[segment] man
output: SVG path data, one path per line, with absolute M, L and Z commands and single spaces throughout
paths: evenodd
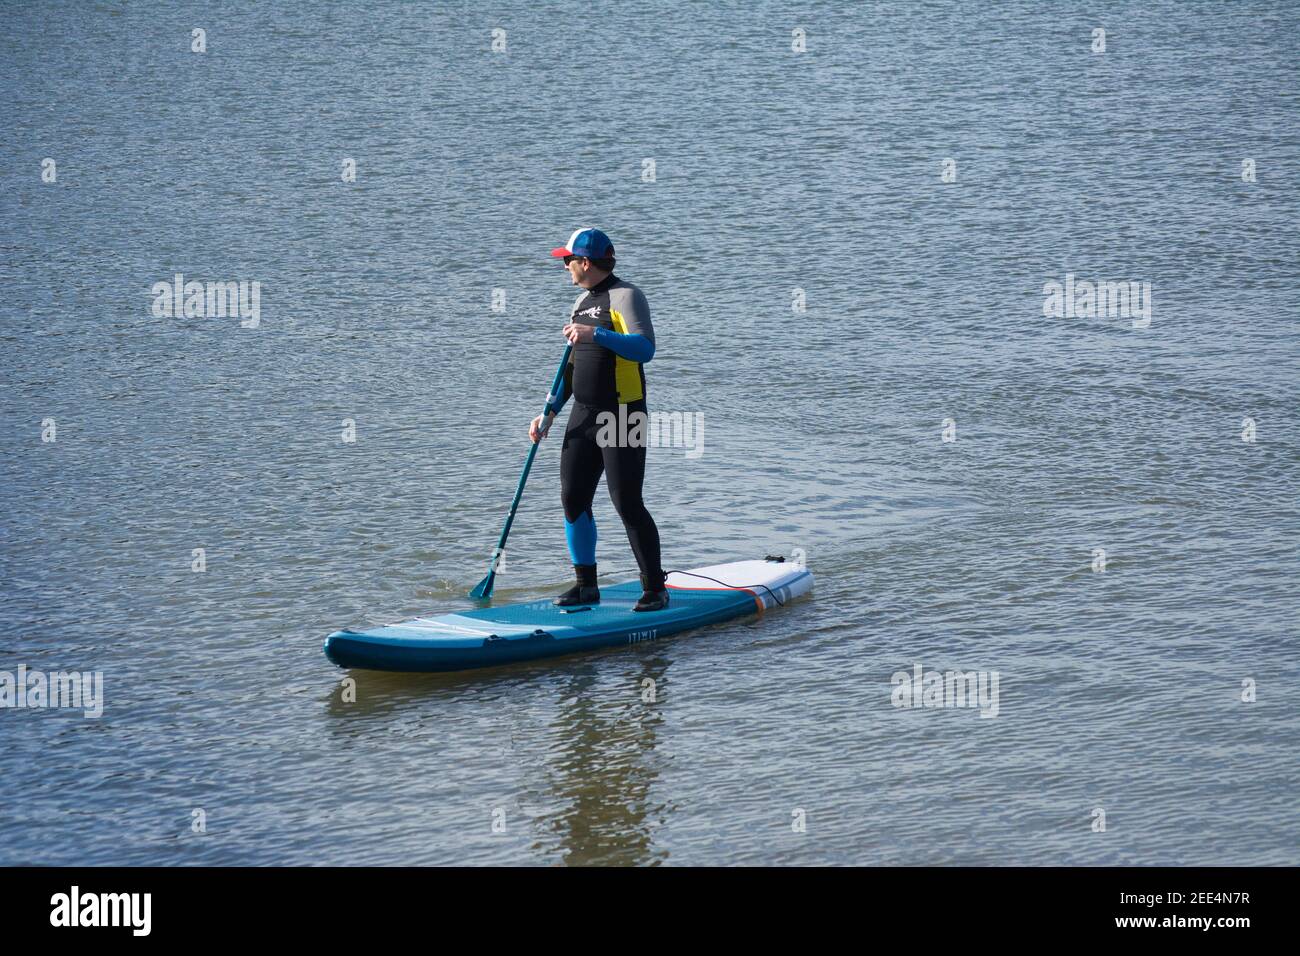
M 563 439 L 561 458 L 561 491 L 568 545 L 577 583 L 554 600 L 559 606 L 599 603 L 596 557 L 596 530 L 591 508 L 602 472 L 639 566 L 643 593 L 635 606 L 635 611 L 656 611 L 668 606 L 657 526 L 641 500 L 645 468 L 647 428 L 618 428 L 638 411 L 648 420 L 644 366 L 655 354 L 655 337 L 645 296 L 640 289 L 614 275 L 615 250 L 608 236 L 596 228 L 576 230 L 565 246 L 552 250 L 551 256 L 562 258 L 573 284 L 583 289 L 562 332 L 573 347 L 554 408 L 557 413 L 571 395 L 575 401 Z M 545 437 L 554 419 L 554 412 L 544 421 L 540 415 L 530 423 L 529 438 L 536 443 Z

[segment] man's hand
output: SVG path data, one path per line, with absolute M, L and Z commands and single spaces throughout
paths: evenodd
M 563 327 L 563 333 L 570 344 L 589 343 L 594 340 L 594 327 L 582 324 L 577 324 L 570 322 Z
M 529 429 L 529 436 L 532 442 L 536 443 L 546 436 L 554 419 L 554 415 L 548 417 L 539 414 L 530 424 Z

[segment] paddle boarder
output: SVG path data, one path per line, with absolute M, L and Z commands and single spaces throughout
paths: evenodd
M 564 246 L 551 250 L 552 257 L 561 258 L 573 284 L 582 288 L 562 332 L 573 348 L 551 414 L 533 419 L 528 432 L 534 444 L 546 436 L 557 413 L 572 396 L 575 402 L 564 435 L 561 454 L 561 491 L 567 543 L 577 582 L 553 601 L 558 606 L 599 603 L 596 556 L 596 528 L 591 508 L 602 472 L 614 506 L 622 521 L 639 567 L 643 593 L 635 606 L 635 611 L 656 611 L 668 606 L 658 529 L 642 498 L 649 428 L 619 427 L 638 411 L 648 425 L 644 366 L 655 354 L 655 338 L 646 297 L 639 288 L 615 276 L 615 248 L 607 235 L 597 228 L 583 228 L 574 232 Z

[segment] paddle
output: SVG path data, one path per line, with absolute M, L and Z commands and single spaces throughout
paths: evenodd
M 532 442 L 518 484 L 513 501 L 491 561 L 488 573 L 469 594 L 470 598 L 483 599 L 490 597 L 493 589 L 497 568 L 523 492 L 524 486 L 540 443 L 540 439 L 536 442 Z M 573 345 L 567 345 L 553 381 L 543 412 L 543 420 L 553 412 L 553 406 L 563 381 L 564 370 L 569 360 Z

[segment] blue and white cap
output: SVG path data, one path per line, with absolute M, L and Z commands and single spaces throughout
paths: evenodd
M 608 236 L 601 230 L 588 227 L 579 229 L 572 234 L 565 246 L 553 249 L 550 255 L 554 257 L 577 256 L 595 259 L 615 256 L 614 246 Z

